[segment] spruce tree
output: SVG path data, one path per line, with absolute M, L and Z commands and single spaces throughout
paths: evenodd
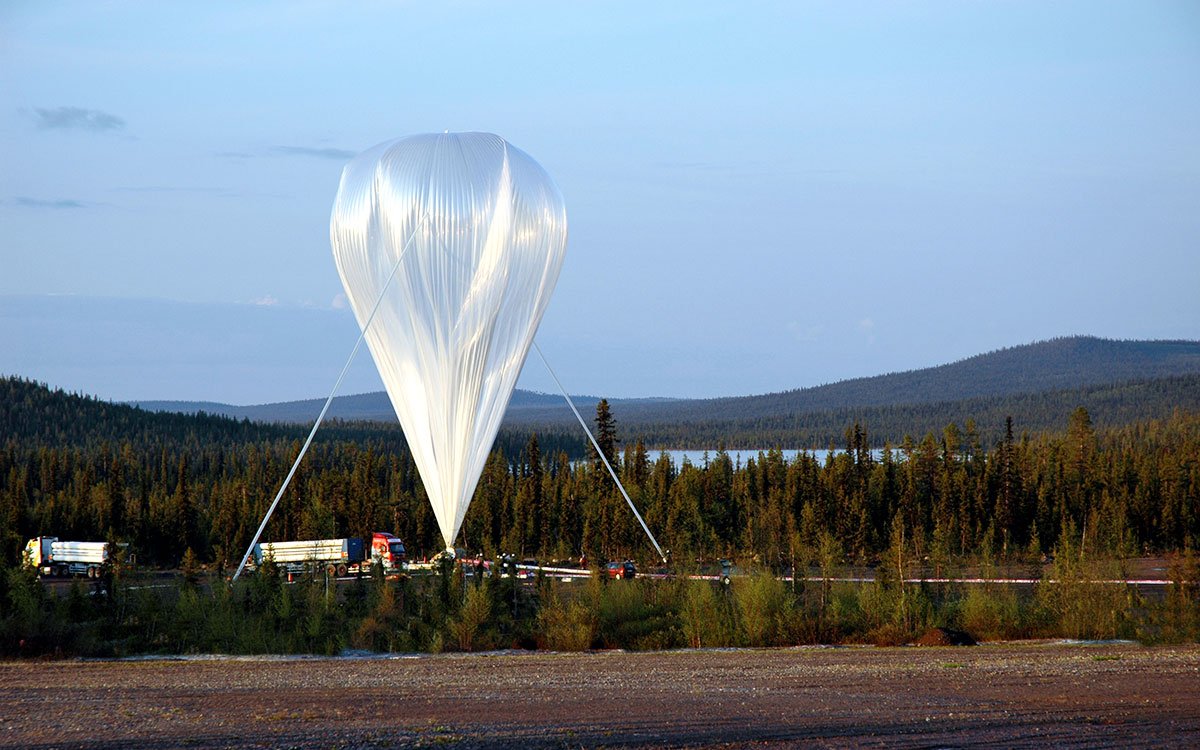
M 596 427 L 595 437 L 602 453 L 615 470 L 618 464 L 617 459 L 617 449 L 618 439 L 616 429 L 616 422 L 611 413 L 610 406 L 606 399 L 601 399 L 597 404 L 595 422 Z M 603 469 L 600 460 L 593 446 L 591 453 L 598 469 Z

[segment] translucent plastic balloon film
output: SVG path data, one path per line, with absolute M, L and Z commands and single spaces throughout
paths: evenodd
M 331 242 L 338 271 L 360 327 L 368 320 L 378 299 L 379 307 L 365 337 L 406 436 L 447 546 L 453 545 L 525 359 L 557 279 L 565 252 L 567 228 L 564 200 L 548 175 L 531 157 L 491 133 L 422 134 L 382 144 L 356 157 L 344 170 L 331 217 Z

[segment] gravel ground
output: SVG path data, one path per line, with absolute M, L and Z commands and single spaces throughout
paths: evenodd
M 1129 644 L 1020 643 L 963 648 L 817 648 L 573 654 L 514 653 L 358 659 L 216 658 L 182 660 L 0 662 L 0 748 L 121 748 L 212 747 L 378 748 L 404 746 L 489 747 L 922 747 L 1200 747 L 1200 646 L 1150 649 Z

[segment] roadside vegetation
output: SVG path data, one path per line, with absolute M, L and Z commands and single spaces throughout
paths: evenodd
M 1171 584 L 1164 596 L 1143 599 L 1133 586 L 1103 582 L 1119 568 L 1118 562 L 1072 560 L 1065 548 L 1031 591 L 1000 582 L 985 584 L 905 582 L 899 570 L 882 569 L 875 582 L 786 581 L 761 570 L 733 577 L 731 583 L 691 578 L 608 580 L 598 576 L 567 582 L 546 578 L 528 586 L 513 578 L 465 578 L 461 568 L 438 575 L 387 580 L 380 574 L 341 586 L 318 578 L 290 582 L 270 563 L 231 587 L 225 581 L 182 578 L 164 587 L 151 587 L 116 570 L 96 582 L 78 580 L 67 590 L 55 594 L 24 568 L 4 569 L 0 591 L 0 656 L 107 657 L 146 654 L 339 654 L 351 651 L 399 653 L 517 649 L 579 650 L 789 646 L 804 644 L 907 645 L 935 626 L 966 631 L 982 641 L 1041 638 L 1134 639 L 1149 644 L 1195 642 L 1200 639 L 1200 567 L 1192 555 L 1172 557 Z

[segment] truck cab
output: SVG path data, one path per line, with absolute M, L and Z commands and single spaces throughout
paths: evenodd
M 27 542 L 23 557 L 23 561 L 26 565 L 35 569 L 42 575 L 50 575 L 54 570 L 52 564 L 52 556 L 51 552 L 53 543 L 57 541 L 57 537 L 35 537 Z
M 376 532 L 372 534 L 370 559 L 372 564 L 377 562 L 381 563 L 386 574 L 402 571 L 406 558 L 406 549 L 401 539 L 389 533 L 383 532 Z

